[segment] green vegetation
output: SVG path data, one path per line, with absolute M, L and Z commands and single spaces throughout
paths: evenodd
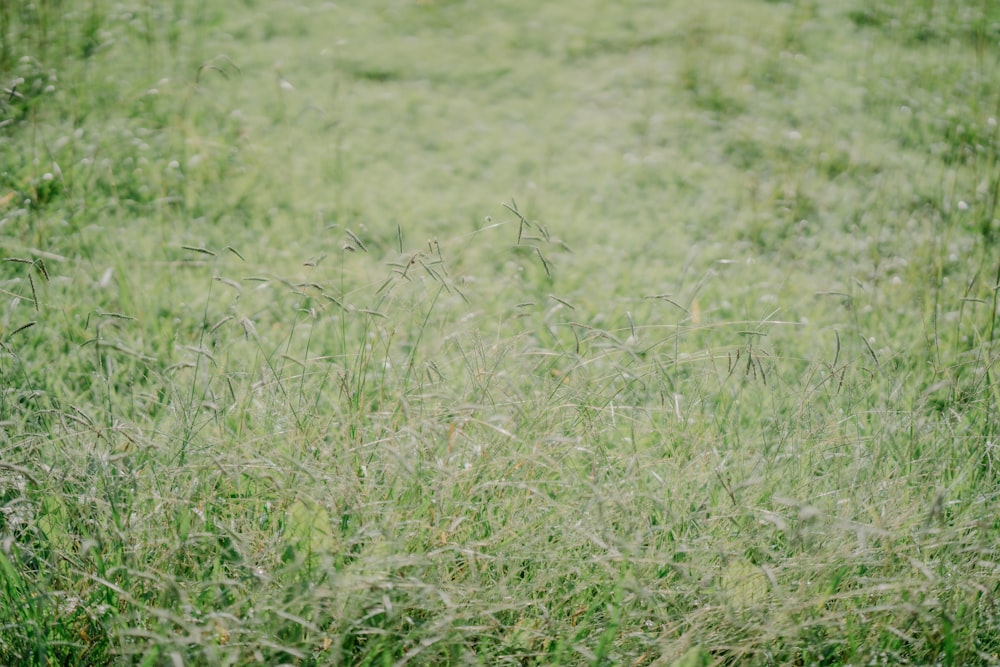
M 572 1 L 352 0 L 335 3 L 36 0 L 0 4 L 0 430 L 0 664 L 693 665 L 996 664 L 1000 661 L 1000 61 L 1000 4 L 986 0 Z

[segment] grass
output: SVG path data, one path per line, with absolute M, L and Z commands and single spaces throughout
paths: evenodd
M 65 2 L 7 3 L 0 9 L 0 348 L 0 662 L 27 664 L 513 664 L 746 665 L 995 664 L 1000 661 L 999 370 L 1000 110 L 997 9 L 975 0 L 791 2 L 716 0 L 695 6 L 654 2 L 496 3 L 487 8 L 455 0 L 314 3 Z

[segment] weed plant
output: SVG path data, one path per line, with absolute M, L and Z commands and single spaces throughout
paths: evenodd
M 447 0 L 322 3 L 64 1 L 0 5 L 0 588 L 0 664 L 694 665 L 995 664 L 1000 660 L 1000 367 L 1000 213 L 1000 11 L 982 0 L 787 2 L 466 2 Z

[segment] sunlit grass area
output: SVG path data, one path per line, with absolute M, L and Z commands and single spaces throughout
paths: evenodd
M 787 1 L 474 3 L 461 0 L 157 3 L 62 0 L 0 6 L 0 531 L 0 664 L 598 665 L 757 665 L 994 664 L 1000 661 L 1000 460 L 1000 249 L 1000 7 L 974 0 Z

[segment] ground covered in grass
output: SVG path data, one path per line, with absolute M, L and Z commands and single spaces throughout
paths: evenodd
M 375 0 L 335 2 L 5 2 L 0 9 L 0 465 L 0 662 L 7 664 L 695 665 L 994 664 L 1000 661 L 1000 318 L 1000 5 L 979 0 L 657 1 Z

